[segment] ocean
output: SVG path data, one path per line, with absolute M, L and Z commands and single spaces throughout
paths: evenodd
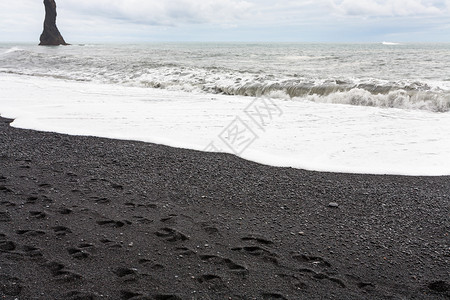
M 450 175 L 450 44 L 368 43 L 364 44 L 246 43 L 152 43 L 132 45 L 75 45 L 64 47 L 42 47 L 26 44 L 0 44 L 0 116 L 15 118 L 14 127 L 79 135 L 87 135 L 149 142 L 204 151 L 226 152 L 265 164 L 322 171 L 381 174 L 418 175 Z

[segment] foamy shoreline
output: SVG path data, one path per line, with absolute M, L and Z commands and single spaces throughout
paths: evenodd
M 388 109 L 273 99 L 202 94 L 138 88 L 11 75 L 1 75 L 0 86 L 3 96 L 0 100 L 0 115 L 15 119 L 13 126 L 44 131 L 142 141 L 198 150 L 209 150 L 239 154 L 243 158 L 274 166 L 288 166 L 303 169 L 335 172 L 437 176 L 450 174 L 450 140 L 447 131 L 450 126 L 450 114 L 411 110 Z M 251 142 L 247 145 L 230 145 L 226 140 L 233 125 L 244 126 L 249 128 L 247 139 Z M 273 114 L 262 120 L 255 111 L 270 108 Z

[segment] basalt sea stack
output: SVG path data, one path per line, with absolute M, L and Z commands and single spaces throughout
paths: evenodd
M 43 32 L 40 37 L 40 45 L 50 45 L 54 46 L 61 45 L 68 45 L 60 33 L 56 25 L 56 15 L 57 17 L 56 8 L 56 4 L 54 0 L 44 0 L 45 9 L 46 13 L 44 23 L 44 27 Z

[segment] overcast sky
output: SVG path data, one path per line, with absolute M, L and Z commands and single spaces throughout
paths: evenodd
M 142 42 L 165 41 L 251 41 L 314 42 L 378 42 L 382 41 L 403 42 L 450 42 L 450 0 L 270 0 L 69 0 L 56 0 L 58 13 L 57 24 L 67 42 Z M 42 24 L 44 17 L 43 0 L 18 0 L 10 1 L 0 0 L 0 42 L 37 42 L 42 31 Z

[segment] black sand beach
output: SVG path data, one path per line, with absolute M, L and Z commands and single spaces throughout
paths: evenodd
M 246 161 L 230 155 L 199 152 L 137 142 L 70 136 L 16 129 L 9 126 L 10 120 L 0 119 L 0 299 L 292 299 L 450 299 L 450 177 L 378 176 L 313 172 L 288 168 L 275 168 Z M 339 207 L 329 206 L 335 201 Z

